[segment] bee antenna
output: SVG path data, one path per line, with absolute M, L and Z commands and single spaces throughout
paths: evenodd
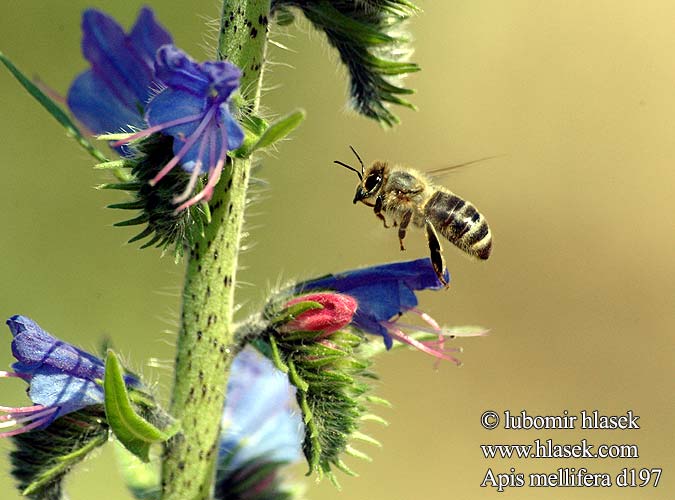
M 363 180 L 362 173 L 353 167 L 347 164 L 337 160 L 333 162 L 348 169 L 355 172 L 361 181 Z
M 361 166 L 361 172 L 362 176 L 364 172 L 364 164 L 361 158 L 357 152 L 354 148 L 354 147 L 350 145 L 350 148 L 357 158 Z

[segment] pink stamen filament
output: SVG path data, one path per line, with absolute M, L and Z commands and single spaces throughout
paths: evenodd
M 423 342 L 418 341 L 404 333 L 403 331 L 398 328 L 398 324 L 391 322 L 383 322 L 382 324 L 386 327 L 390 335 L 394 338 L 402 342 L 412 346 L 420 350 L 437 358 L 444 359 L 453 362 L 458 365 L 462 364 L 460 360 L 447 354 L 442 350 L 435 349 Z
M 20 428 L 5 432 L 0 433 L 0 438 L 10 437 L 24 433 L 39 427 L 50 421 L 51 416 L 46 416 L 30 424 Z
M 420 316 L 422 320 L 426 322 L 432 328 L 436 331 L 440 331 L 441 327 L 439 325 L 431 316 L 424 312 L 416 308 L 412 308 L 408 310 Z
M 198 156 L 196 161 L 188 183 L 183 193 L 177 196 L 172 200 L 174 204 L 181 203 L 187 199 L 193 191 L 199 177 L 202 172 L 203 158 L 206 146 L 210 142 L 213 131 L 210 129 L 207 131 L 208 137 L 201 142 L 198 152 Z
M 33 421 L 42 417 L 50 415 L 58 410 L 58 405 L 53 407 L 49 407 L 17 418 L 13 415 L 8 415 L 5 417 L 10 417 L 10 419 L 0 423 L 0 428 L 11 427 L 18 424 L 29 421 Z
M 195 114 L 159 124 L 140 131 L 130 135 L 121 140 L 117 141 L 112 144 L 113 147 L 119 147 L 140 138 L 146 137 L 155 133 L 171 127 L 198 120 L 202 117 L 202 114 Z
M 0 423 L 0 428 L 14 427 L 14 426 L 19 425 L 25 422 L 32 422 L 22 427 L 19 427 L 10 431 L 0 433 L 0 438 L 9 437 L 24 433 L 41 426 L 50 421 L 54 414 L 59 410 L 59 406 L 45 408 L 46 409 L 21 418 Z
M 20 378 L 24 380 L 28 381 L 32 378 L 31 375 L 18 373 L 14 372 L 0 371 L 0 378 Z
M 209 175 L 207 183 L 203 190 L 192 198 L 179 206 L 176 210 L 180 211 L 201 201 L 202 200 L 209 201 L 213 193 L 213 190 L 220 178 L 227 156 L 227 134 L 224 126 L 220 128 L 221 136 L 221 147 L 218 160 L 215 166 L 209 169 Z
M 10 413 L 14 414 L 23 413 L 36 412 L 46 408 L 45 406 L 41 405 L 33 405 L 35 406 L 21 407 L 12 407 L 0 406 L 0 412 Z M 0 416 L 0 420 L 1 419 L 7 416 Z
M 199 125 L 186 141 L 182 148 L 179 151 L 160 171 L 150 182 L 150 186 L 154 186 L 158 182 L 170 171 L 174 168 L 197 141 L 213 117 L 217 110 L 217 106 L 211 106 L 208 111 L 204 114 L 202 119 Z

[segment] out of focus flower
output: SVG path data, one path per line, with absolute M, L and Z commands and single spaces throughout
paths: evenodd
M 300 460 L 301 446 L 304 435 L 302 420 L 295 401 L 295 390 L 289 383 L 287 376 L 274 367 L 270 361 L 251 347 L 247 347 L 234 358 L 227 390 L 226 406 L 223 413 L 216 486 L 216 498 L 278 498 L 263 493 L 275 492 L 282 488 L 278 474 L 280 466 Z
M 6 321 L 14 338 L 12 342 L 12 352 L 17 361 L 12 366 L 13 372 L 0 372 L 0 377 L 18 377 L 29 383 L 28 394 L 34 405 L 26 407 L 14 407 L 0 406 L 0 428 L 11 429 L 0 433 L 0 437 L 9 437 L 35 429 L 43 429 L 59 417 L 92 405 L 103 405 L 104 397 L 102 383 L 105 366 L 102 360 L 65 342 L 58 340 L 40 328 L 38 324 L 24 316 L 16 315 Z M 134 377 L 127 375 L 125 381 L 128 387 L 140 387 L 140 382 Z
M 453 329 L 444 329 L 429 315 L 417 308 L 418 300 L 415 292 L 425 290 L 439 290 L 445 287 L 438 279 L 429 258 L 381 265 L 348 271 L 297 284 L 293 289 L 297 293 L 318 290 L 333 290 L 353 297 L 359 304 L 351 324 L 356 328 L 367 333 L 381 335 L 387 348 L 391 348 L 395 339 L 415 347 L 438 358 L 459 362 L 456 358 L 448 354 L 449 349 L 445 347 L 444 340 L 457 334 Z M 404 330 L 439 334 L 438 341 L 421 342 L 408 335 Z M 408 312 L 418 316 L 429 326 L 423 327 L 407 324 L 399 321 L 400 316 Z M 446 279 L 449 283 L 450 277 L 446 270 Z
M 143 111 L 148 100 L 153 94 L 155 52 L 163 45 L 172 43 L 172 37 L 155 19 L 151 9 L 143 7 L 129 34 L 125 34 L 121 26 L 109 16 L 95 9 L 87 9 L 82 16 L 82 53 L 92 66 L 75 79 L 69 90 L 67 99 L 68 105 L 75 117 L 95 134 L 119 132 L 130 127 L 141 128 L 145 126 Z

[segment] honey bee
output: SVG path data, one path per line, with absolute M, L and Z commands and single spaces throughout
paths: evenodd
M 333 162 L 358 174 L 360 183 L 357 187 L 353 203 L 361 202 L 369 207 L 373 207 L 375 215 L 383 222 L 385 228 L 389 228 L 385 215 L 390 217 L 394 226 L 398 226 L 398 236 L 401 250 L 405 250 L 404 241 L 409 224 L 425 229 L 432 265 L 439 280 L 448 287 L 448 283 L 444 276 L 445 268 L 442 251 L 437 232 L 463 251 L 474 257 L 484 260 L 490 256 L 492 245 L 491 233 L 486 220 L 471 203 L 461 198 L 444 187 L 435 185 L 427 175 L 412 169 L 399 166 L 390 166 L 387 162 L 376 161 L 366 169 L 362 160 L 354 148 L 349 146 L 361 165 L 361 172 L 351 166 L 338 160 Z

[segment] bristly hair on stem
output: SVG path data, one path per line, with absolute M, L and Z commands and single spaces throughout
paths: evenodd
M 419 10 L 414 4 L 406 0 L 272 0 L 272 13 L 278 13 L 281 22 L 288 23 L 289 8 L 298 8 L 317 30 L 324 32 L 330 44 L 336 48 L 350 75 L 350 93 L 354 109 L 361 114 L 377 121 L 386 126 L 392 126 L 399 123 L 399 118 L 388 108 L 389 103 L 415 109 L 413 105 L 402 96 L 415 92 L 399 83 L 401 78 L 409 73 L 419 71 L 419 65 L 407 61 L 412 53 L 409 36 L 403 28 L 404 22 Z

